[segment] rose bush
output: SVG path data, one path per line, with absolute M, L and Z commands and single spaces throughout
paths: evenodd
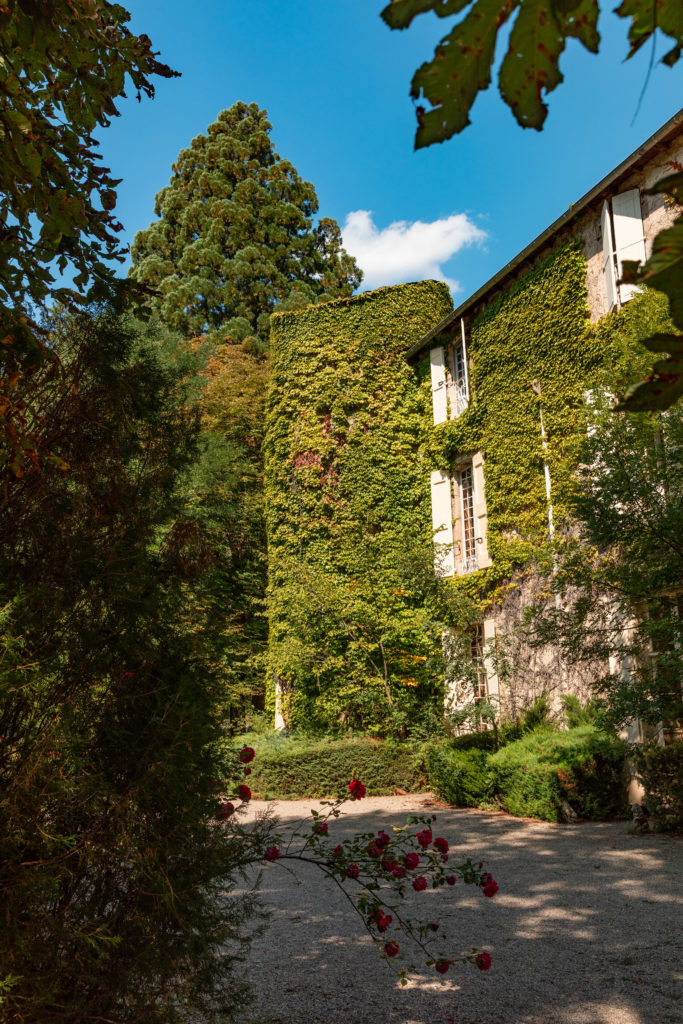
M 272 821 L 270 830 L 264 834 L 262 827 L 253 835 L 247 826 L 238 826 L 245 841 L 253 843 L 253 860 L 272 864 L 293 861 L 312 863 L 339 886 L 361 917 L 380 954 L 393 963 L 402 951 L 396 938 L 385 938 L 389 929 L 401 933 L 420 949 L 428 965 L 444 975 L 455 962 L 470 962 L 483 972 L 490 969 L 493 960 L 488 952 L 472 949 L 470 953 L 455 955 L 441 949 L 435 952 L 430 946 L 435 942 L 444 943 L 446 938 L 437 921 L 422 922 L 406 917 L 403 908 L 410 889 L 419 894 L 426 890 L 455 885 L 459 877 L 465 884 L 478 886 L 485 897 L 493 897 L 499 888 L 491 873 L 483 870 L 483 863 L 476 864 L 469 858 L 446 875 L 444 865 L 449 859 L 450 843 L 443 837 L 432 837 L 431 818 L 409 816 L 403 826 L 393 826 L 393 836 L 381 829 L 376 833 L 361 833 L 339 842 L 330 826 L 340 816 L 342 804 L 348 799 L 359 800 L 364 798 L 367 789 L 359 779 L 352 779 L 348 786 L 348 796 L 322 802 L 323 811 L 311 810 L 311 821 L 289 832 L 278 831 L 277 821 Z M 233 816 L 234 806 L 222 793 L 216 816 L 222 821 Z M 242 771 L 248 771 L 247 764 L 253 760 L 253 748 L 245 747 L 237 754 Z M 236 794 L 243 803 L 251 798 L 249 787 L 241 783 L 236 786 Z M 399 965 L 398 972 L 403 984 L 407 981 L 405 973 L 415 965 Z M 412 874 L 419 868 L 420 875 Z

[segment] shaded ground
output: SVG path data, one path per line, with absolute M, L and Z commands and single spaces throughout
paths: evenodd
M 424 920 L 439 919 L 448 938 L 446 948 L 456 953 L 476 946 L 491 951 L 494 967 L 487 973 L 459 965 L 442 979 L 426 968 L 402 989 L 336 887 L 311 866 L 297 866 L 298 882 L 277 864 L 264 871 L 263 895 L 274 916 L 266 934 L 254 944 L 249 971 L 257 999 L 243 1024 L 530 1024 L 681 1024 L 683 1017 L 683 839 L 629 834 L 627 822 L 563 826 L 512 818 L 507 815 L 442 807 L 425 796 L 371 798 L 348 805 L 343 818 L 329 826 L 334 837 L 403 823 L 406 813 L 436 813 L 435 831 L 450 840 L 456 864 L 469 855 L 485 860 L 501 888 L 492 901 L 463 885 L 416 895 L 412 901 L 424 908 Z M 316 801 L 278 802 L 273 807 L 282 821 L 305 816 Z M 252 813 L 266 806 L 255 800 Z

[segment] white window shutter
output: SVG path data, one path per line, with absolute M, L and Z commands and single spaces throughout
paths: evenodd
M 443 577 L 453 576 L 455 571 L 453 539 L 453 518 L 451 495 L 451 480 L 450 475 L 435 470 L 431 475 L 431 492 L 433 539 L 435 546 L 434 558 L 436 575 Z
M 430 361 L 433 408 L 433 421 L 435 425 L 446 421 L 447 415 L 446 369 L 444 348 L 440 346 L 430 350 Z
M 474 507 L 475 525 L 475 534 L 477 541 L 477 560 L 479 569 L 491 566 L 492 562 L 488 549 L 487 534 L 488 530 L 487 511 L 485 492 L 484 465 L 483 453 L 479 451 L 473 456 L 472 465 L 473 470 L 475 503 Z
M 617 302 L 616 280 L 614 262 L 614 245 L 613 240 L 609 206 L 606 201 L 603 205 L 601 220 L 601 226 L 604 260 L 603 266 L 608 302 L 608 312 L 613 310 Z
M 614 229 L 614 240 L 619 274 L 621 278 L 623 260 L 630 260 L 643 263 L 646 257 L 639 188 L 633 188 L 612 198 L 612 214 Z M 619 286 L 620 299 L 623 304 L 641 290 L 635 285 L 625 284 Z
M 495 662 L 492 656 L 496 636 L 495 623 L 493 618 L 486 618 L 484 621 L 485 665 L 487 674 L 487 690 L 489 697 L 494 696 L 499 696 L 499 682 Z

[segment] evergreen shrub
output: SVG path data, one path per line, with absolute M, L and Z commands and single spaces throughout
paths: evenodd
M 493 795 L 491 771 L 488 766 L 489 756 L 486 749 L 473 745 L 469 748 L 457 748 L 452 744 L 442 745 L 433 748 L 427 758 L 427 775 L 430 788 L 450 803 L 460 807 L 471 807 L 490 802 Z M 458 739 L 468 739 L 481 736 L 486 738 L 488 733 L 480 733 Z
M 601 820 L 617 815 L 625 810 L 624 773 L 625 745 L 590 725 L 584 725 L 564 731 L 539 730 L 503 748 L 489 757 L 495 791 L 504 809 L 513 814 L 553 821 L 563 821 L 562 801 L 567 800 L 578 816 L 591 820 Z
M 415 749 L 407 744 L 392 744 L 367 738 L 359 739 L 325 740 L 293 739 L 284 738 L 282 742 L 264 745 L 259 750 L 250 780 L 252 791 L 262 799 L 278 798 L 282 799 L 332 797 L 345 793 L 350 778 L 363 778 L 369 795 L 392 794 L 397 787 L 412 792 L 418 792 L 426 789 L 426 778 Z
M 683 741 L 676 741 L 663 747 L 652 744 L 638 746 L 632 749 L 632 756 L 646 791 L 646 804 L 649 811 L 661 824 L 670 829 L 683 830 Z

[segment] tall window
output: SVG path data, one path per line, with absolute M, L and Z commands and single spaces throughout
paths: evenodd
M 463 341 L 459 340 L 455 345 L 453 351 L 453 399 L 454 413 L 457 418 L 467 408 L 469 400 L 465 350 Z
M 462 527 L 462 572 L 466 573 L 476 570 L 478 566 L 474 513 L 474 483 L 472 466 L 468 465 L 460 471 L 459 477 L 461 505 Z

